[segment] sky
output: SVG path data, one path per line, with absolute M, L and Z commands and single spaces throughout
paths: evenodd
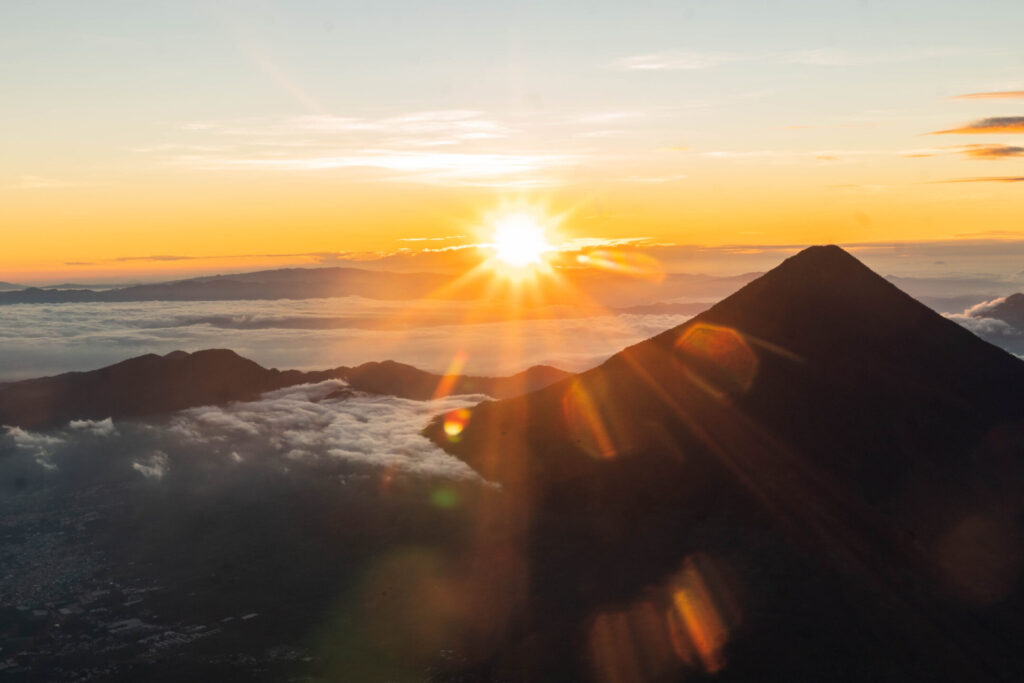
M 324 254 L 367 256 L 480 243 L 500 206 L 530 205 L 550 215 L 561 239 L 712 246 L 1024 239 L 1024 46 L 1019 33 L 1024 5 L 1015 1 L 962 3 L 905 0 L 833 2 L 413 2 L 33 0 L 5 0 L 0 9 L 0 281 L 85 281 L 322 262 Z

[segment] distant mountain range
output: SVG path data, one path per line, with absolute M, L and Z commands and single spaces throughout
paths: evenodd
M 421 273 L 389 273 L 351 268 L 332 267 L 305 269 L 297 268 L 195 278 L 165 283 L 143 284 L 104 290 L 82 289 L 52 289 L 32 288 L 0 293 L 0 304 L 29 303 L 236 300 L 277 299 L 304 299 L 355 295 L 379 300 L 400 300 L 420 298 L 439 288 L 449 280 L 446 276 Z
M 336 267 L 294 268 L 195 278 L 163 283 L 144 284 L 115 288 L 32 288 L 4 291 L 0 287 L 0 304 L 165 301 L 203 301 L 303 299 L 355 296 L 378 300 L 412 300 L 426 298 L 466 300 L 479 298 L 481 289 L 475 286 L 451 288 L 452 276 L 434 273 L 410 273 Z M 723 277 L 695 274 L 670 274 L 654 280 L 607 272 L 581 269 L 560 270 L 562 281 L 538 300 L 546 304 L 580 305 L 579 292 L 602 305 L 616 308 L 643 305 L 684 297 L 690 300 L 715 300 L 733 291 L 753 278 L 754 274 Z
M 294 385 L 336 379 L 346 380 L 352 389 L 425 401 L 435 395 L 444 377 L 391 361 L 309 372 L 267 369 L 229 350 L 210 349 L 191 353 L 176 351 L 163 356 L 148 354 L 93 371 L 65 373 L 57 376 L 0 384 L 0 424 L 34 429 L 59 426 L 76 419 L 134 418 L 167 413 L 192 407 L 256 399 L 261 393 Z M 566 372 L 547 366 L 535 366 L 519 374 L 502 378 L 461 376 L 448 378 L 446 394 L 486 394 L 497 398 L 512 396 L 539 388 L 568 376 Z
M 428 426 L 427 436 L 506 489 L 525 540 L 526 606 L 496 655 L 467 669 L 467 677 L 485 680 L 681 680 L 688 675 L 722 681 L 918 681 L 1019 680 L 1024 660 L 1019 644 L 1024 608 L 1020 579 L 1024 557 L 1024 363 L 917 302 L 836 246 L 807 248 L 685 324 L 622 351 L 598 367 L 524 396 L 479 404 L 454 438 L 443 417 Z

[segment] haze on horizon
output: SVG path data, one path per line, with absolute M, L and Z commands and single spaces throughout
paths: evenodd
M 6 2 L 0 10 L 0 119 L 5 153 L 0 163 L 1 280 L 18 282 L 126 279 L 328 262 L 332 258 L 465 246 L 486 241 L 488 215 L 511 201 L 563 216 L 560 239 L 718 246 L 896 242 L 942 243 L 999 240 L 1020 248 L 1024 62 L 1018 28 L 1024 12 L 1020 3 L 935 4 L 921 1 L 818 3 L 649 3 L 639 8 L 616 3 L 376 3 L 372 6 L 322 2 Z

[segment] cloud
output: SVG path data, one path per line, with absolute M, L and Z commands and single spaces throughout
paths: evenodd
M 946 317 L 958 323 L 978 335 L 983 337 L 996 336 L 1012 336 L 1019 335 L 1019 331 L 1008 323 L 1004 321 L 992 318 L 978 317 L 961 314 L 947 314 Z
M 888 51 L 869 51 L 857 52 L 832 48 L 820 48 L 761 54 L 724 52 L 708 52 L 672 50 L 641 54 L 621 58 L 612 63 L 612 67 L 619 70 L 650 71 L 689 70 L 707 69 L 725 64 L 741 62 L 765 62 L 783 64 L 834 67 L 871 65 L 914 61 L 963 54 L 965 49 L 948 48 L 911 48 Z
M 65 444 L 64 439 L 54 435 L 30 432 L 17 427 L 4 427 L 6 435 L 10 438 L 16 448 L 25 452 L 39 465 L 47 470 L 56 470 L 58 466 L 51 461 L 51 457 L 57 449 Z
M 993 144 L 965 145 L 960 152 L 973 159 L 982 159 L 989 160 L 1024 156 L 1024 147 Z
M 1020 304 L 1024 300 L 1019 293 L 1008 297 L 999 297 L 972 305 L 961 313 L 946 316 L 985 339 L 1013 353 L 1020 353 L 1024 352 L 1024 318 L 1024 307 Z
M 69 422 L 68 427 L 73 430 L 78 430 L 85 431 L 98 436 L 111 436 L 117 433 L 112 418 L 109 417 L 103 420 L 95 421 L 86 419 L 80 420 L 73 420 Z
M 480 375 L 507 375 L 541 362 L 572 371 L 585 369 L 625 347 L 688 319 L 685 315 L 668 318 L 606 314 L 600 317 L 550 306 L 537 312 L 547 317 L 514 321 L 480 320 L 478 303 L 458 301 L 375 301 L 352 296 L 326 299 L 186 302 L 139 302 L 13 306 L 2 308 L 7 323 L 0 328 L 0 381 L 97 368 L 142 354 L 227 346 L 269 368 L 321 369 L 391 359 L 441 373 L 460 349 L 469 355 L 467 372 Z M 846 244 L 879 273 L 930 279 L 898 283 L 913 295 L 946 297 L 978 294 L 977 301 L 1020 290 L 1024 283 L 1018 276 L 1024 256 L 1024 231 L 975 231 L 944 242 Z M 625 307 L 663 302 L 715 301 L 731 293 L 746 281 L 710 276 L 762 272 L 807 245 L 743 243 L 715 248 L 696 245 L 667 245 L 575 239 L 565 245 L 567 249 L 605 248 L 646 255 L 660 264 L 667 277 L 659 284 L 623 284 L 617 280 L 600 290 L 601 279 L 586 284 L 590 296 L 610 307 Z M 473 253 L 463 252 L 403 252 L 358 263 L 338 256 L 334 263 L 405 272 L 463 272 L 472 265 Z M 496 353 L 495 339 L 509 342 Z M 684 276 L 680 273 L 704 273 L 708 276 Z
M 992 300 L 981 302 L 972 306 L 964 311 L 963 315 L 973 317 L 985 317 L 997 307 L 1006 302 L 1006 297 L 1000 297 Z
M 538 312 L 551 316 L 514 321 L 481 322 L 473 302 L 423 300 L 415 302 L 366 300 L 356 296 L 324 299 L 190 302 L 141 302 L 15 306 L 2 308 L 8 322 L 0 330 L 0 381 L 97 368 L 142 354 L 227 346 L 269 368 L 321 369 L 392 359 L 441 373 L 460 349 L 469 355 L 467 373 L 492 376 L 512 374 L 534 364 L 549 363 L 570 371 L 583 369 L 659 330 L 656 318 L 627 318 L 617 315 L 584 318 L 576 311 L 553 308 Z M 495 353 L 495 338 L 512 343 L 507 353 Z M 645 301 L 641 298 L 622 302 L 626 305 Z M 678 315 L 676 325 L 687 318 Z
M 92 476 L 88 471 L 96 467 L 98 478 L 109 472 L 124 479 L 133 475 L 159 481 L 205 478 L 214 470 L 230 474 L 231 468 L 247 466 L 282 475 L 320 475 L 328 473 L 345 477 L 384 471 L 410 477 L 481 481 L 476 473 L 462 461 L 444 452 L 420 433 L 433 416 L 480 403 L 486 396 L 456 396 L 424 402 L 357 393 L 343 398 L 329 398 L 346 384 L 338 379 L 316 384 L 301 385 L 265 394 L 259 400 L 191 409 L 163 419 L 119 422 L 119 430 L 92 431 L 77 425 L 46 434 L 8 427 L 5 436 L 16 452 L 31 458 L 50 471 L 63 471 L 68 476 Z
M 1004 91 L 978 92 L 959 95 L 947 98 L 951 100 L 974 100 L 1005 99 L 1024 99 L 1024 90 L 1019 91 Z
M 384 135 L 392 139 L 401 138 L 408 143 L 426 145 L 508 137 L 515 131 L 513 127 L 485 116 L 483 112 L 475 110 L 436 110 L 416 112 L 374 119 L 321 114 L 286 117 L 237 119 L 224 122 L 196 122 L 181 126 L 182 130 L 238 137 L 271 140 L 276 144 L 289 140 L 300 145 L 321 142 L 327 135 L 338 139 L 353 138 L 363 140 L 372 135 Z
M 664 70 L 696 70 L 705 69 L 733 62 L 743 61 L 749 58 L 739 54 L 722 52 L 711 53 L 683 51 L 665 51 L 665 52 L 641 54 L 627 57 L 617 60 L 613 65 L 616 69 L 625 70 L 653 71 Z
M 459 239 L 464 239 L 466 235 L 449 235 L 451 236 L 431 237 L 415 237 L 399 238 L 398 241 L 403 242 L 418 242 L 441 241 L 449 241 Z
M 957 128 L 937 131 L 930 133 L 935 135 L 946 134 L 1015 134 L 1024 133 L 1024 116 L 1010 116 L 1008 117 L 991 117 L 978 120 Z
M 1024 176 L 992 176 L 990 177 L 978 177 L 964 178 L 934 181 L 940 183 L 983 183 L 987 182 L 996 183 L 1011 183 L 1024 182 Z
M 148 479 L 162 479 L 170 469 L 168 455 L 162 451 L 157 450 L 140 460 L 137 460 L 132 463 L 132 468 L 143 476 Z
M 179 127 L 180 133 L 196 140 L 171 147 L 156 145 L 140 148 L 140 153 L 159 154 L 167 164 L 211 171 L 258 170 L 320 172 L 359 171 L 358 179 L 367 182 L 412 182 L 447 185 L 515 188 L 543 186 L 555 182 L 554 173 L 578 162 L 577 154 L 529 150 L 537 145 L 537 135 L 526 135 L 520 127 L 470 108 L 411 112 L 376 118 L 322 114 L 282 117 L 255 117 L 213 122 L 196 122 Z M 517 135 L 525 139 L 517 143 L 513 140 Z M 525 122 L 539 123 L 522 116 Z M 539 122 L 550 127 L 553 121 Z
M 971 159 L 986 160 L 994 160 L 1024 156 L 1024 147 L 989 143 L 991 144 L 972 144 L 953 147 L 933 148 L 906 150 L 899 154 L 907 158 L 926 158 L 954 154 L 959 154 Z
M 336 169 L 376 169 L 393 172 L 387 180 L 406 180 L 436 184 L 466 184 L 508 186 L 521 183 L 538 184 L 544 183 L 542 178 L 515 178 L 554 168 L 570 166 L 578 162 L 578 158 L 570 155 L 534 154 L 427 152 L 412 152 L 396 150 L 370 150 L 354 154 L 337 156 L 296 156 L 288 158 L 205 158 L 186 162 L 208 170 L 268 169 L 290 171 L 318 171 Z
M 199 257 L 176 255 L 148 255 L 146 256 L 141 256 L 119 257 L 108 260 L 115 262 L 150 261 L 167 262 L 188 260 L 192 260 L 205 257 Z

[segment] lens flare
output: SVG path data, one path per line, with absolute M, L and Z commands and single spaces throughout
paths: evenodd
M 726 394 L 743 393 L 749 390 L 753 384 L 759 369 L 758 357 L 741 334 L 731 328 L 703 323 L 699 323 L 686 328 L 675 344 L 675 350 L 690 372 L 692 378 L 714 394 Z
M 453 358 L 434 392 L 433 397 L 435 399 L 443 398 L 451 394 L 462 373 L 462 371 L 468 358 L 468 354 L 464 350 L 459 350 Z
M 665 279 L 665 274 L 659 262 L 651 256 L 638 252 L 613 249 L 595 249 L 578 255 L 576 259 L 579 264 L 617 274 L 653 282 L 659 282 Z
M 446 414 L 444 418 L 443 427 L 444 432 L 450 442 L 457 442 L 461 437 L 463 431 L 470 420 L 471 414 L 468 409 L 457 409 Z
M 447 510 L 458 507 L 460 500 L 457 492 L 452 487 L 439 487 L 431 492 L 430 497 L 431 503 L 436 507 Z
M 742 617 L 737 596 L 738 586 L 732 572 L 726 564 L 701 552 L 688 557 L 680 570 L 659 587 L 650 590 L 645 598 L 625 607 L 602 612 L 593 617 L 588 633 L 589 659 L 595 679 L 604 683 L 651 683 L 669 680 L 686 680 L 691 673 L 701 677 L 721 671 L 727 665 L 725 651 L 733 633 L 741 623 Z
M 582 381 L 576 380 L 565 393 L 562 399 L 563 420 L 568 432 L 579 446 L 592 457 L 603 459 L 615 457 L 619 452 L 600 407 L 602 402 L 594 399 Z

